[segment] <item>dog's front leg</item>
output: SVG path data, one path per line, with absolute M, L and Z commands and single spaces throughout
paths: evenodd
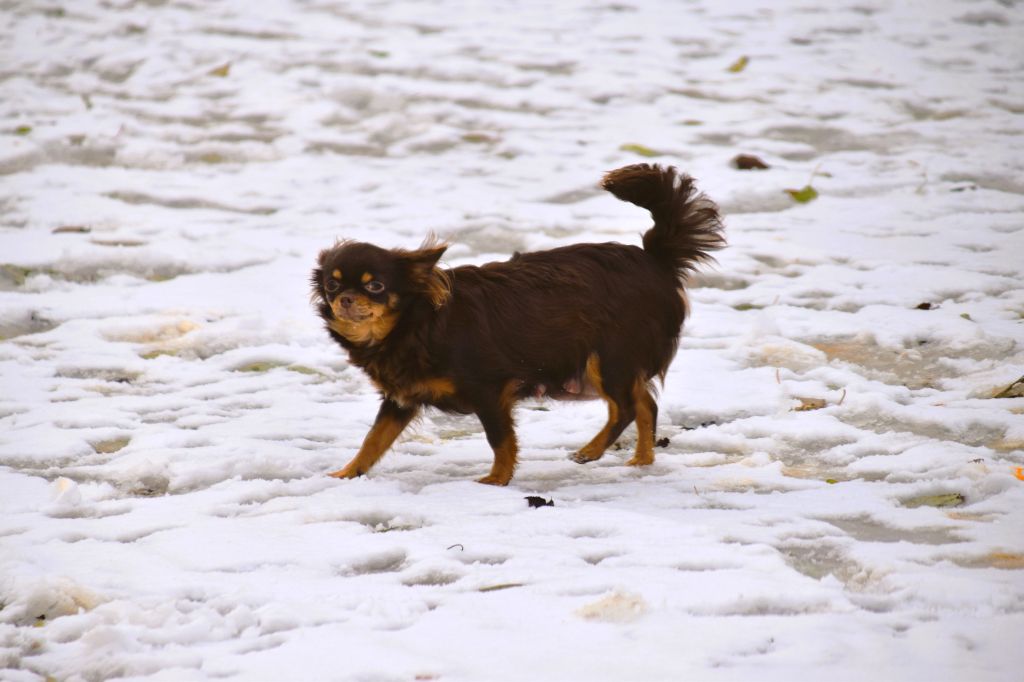
M 420 406 L 404 407 L 389 398 L 384 398 L 374 423 L 356 456 L 343 468 L 327 475 L 339 478 L 354 478 L 368 472 L 393 443 L 398 436 L 417 414 Z
M 488 442 L 493 449 L 494 459 L 491 472 L 478 481 L 486 484 L 503 486 L 508 484 L 512 477 L 516 464 L 518 448 L 512 416 L 512 391 L 507 389 L 502 395 L 490 397 L 478 402 L 476 412 L 484 428 Z

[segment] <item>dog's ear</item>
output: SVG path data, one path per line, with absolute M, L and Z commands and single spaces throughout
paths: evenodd
M 324 267 L 329 258 L 342 247 L 348 243 L 348 240 L 336 240 L 334 245 L 329 248 L 323 249 L 318 253 L 317 260 L 317 267 L 312 271 L 310 280 L 311 288 L 310 299 L 312 303 L 317 304 L 326 300 L 323 282 L 323 277 Z
M 437 262 L 449 246 L 433 237 L 428 237 L 418 250 L 410 251 L 399 252 L 399 258 L 404 266 L 408 280 L 416 290 L 427 298 L 436 309 L 440 309 L 447 301 L 451 294 L 451 285 L 450 276 L 437 266 Z
M 354 243 L 352 240 L 337 239 L 332 247 L 321 250 L 317 257 L 317 266 L 313 271 L 311 275 L 311 302 L 316 303 L 321 302 L 326 300 L 323 282 L 323 273 L 327 261 L 344 247 Z
M 317 262 L 318 264 L 309 275 L 309 302 L 314 304 L 321 303 L 327 300 L 327 294 L 324 290 L 324 251 L 321 251 L 321 256 Z
M 323 268 L 328 258 L 334 251 L 338 245 L 337 242 L 334 247 L 321 250 L 318 255 L 317 260 L 317 267 L 312 271 L 310 281 L 311 289 L 310 298 L 311 302 L 315 304 L 326 300 L 322 279 L 323 275 Z

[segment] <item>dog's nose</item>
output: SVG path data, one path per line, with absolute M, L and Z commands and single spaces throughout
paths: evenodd
M 353 297 L 349 295 L 343 295 L 339 297 L 339 303 L 343 308 L 347 308 L 351 307 L 354 301 Z

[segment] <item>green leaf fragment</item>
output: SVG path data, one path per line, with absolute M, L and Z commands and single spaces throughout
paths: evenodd
M 947 493 L 944 494 L 920 496 L 903 501 L 903 506 L 909 508 L 915 508 L 923 506 L 938 507 L 958 507 L 966 502 L 965 497 L 959 493 Z
M 749 63 L 749 57 L 745 56 L 742 56 L 727 68 L 728 71 L 732 73 L 737 73 L 741 72 L 746 68 Z
M 789 189 L 784 190 L 798 203 L 807 203 L 817 198 L 819 194 L 815 188 L 811 185 L 807 185 L 799 190 Z
M 15 128 L 15 134 L 23 136 L 29 134 L 32 130 L 32 126 L 22 125 Z
M 645 157 L 651 157 L 662 156 L 661 152 L 655 150 L 640 144 L 626 143 L 621 145 L 619 149 L 622 151 L 632 152 Z

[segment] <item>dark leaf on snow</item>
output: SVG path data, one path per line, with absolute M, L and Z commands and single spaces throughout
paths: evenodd
M 740 154 L 732 159 L 732 165 L 739 170 L 758 170 L 771 168 L 770 166 L 758 157 L 753 155 L 745 154 Z
M 526 499 L 530 508 L 535 508 L 547 506 L 554 506 L 553 500 L 545 500 L 544 498 L 537 496 L 527 496 L 523 499 Z

